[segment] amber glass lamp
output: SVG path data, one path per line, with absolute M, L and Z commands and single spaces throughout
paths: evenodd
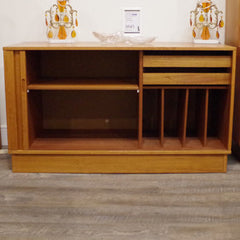
M 199 0 L 195 9 L 195 10 L 191 11 L 190 14 L 190 25 L 193 29 L 192 30 L 192 34 L 195 42 L 217 43 L 219 42 L 220 35 L 219 30 L 224 27 L 223 12 L 218 10 L 218 7 L 210 0 Z
M 69 0 L 57 0 L 57 3 L 53 5 L 50 9 L 45 12 L 45 21 L 47 28 L 47 36 L 50 42 L 72 42 L 77 37 L 76 28 L 77 26 L 78 28 L 77 10 L 73 10 L 72 6 L 68 4 Z

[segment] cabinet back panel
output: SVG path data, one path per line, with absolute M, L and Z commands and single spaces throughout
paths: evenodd
M 159 91 L 161 90 L 157 90 L 151 89 L 153 90 L 144 90 L 143 95 L 143 136 L 154 136 L 154 137 L 158 136 L 159 132 L 159 112 L 160 108 L 158 99 L 159 97 Z
M 228 125 L 227 117 L 229 113 L 228 112 L 227 100 L 228 96 L 228 90 L 210 90 L 209 93 L 209 102 L 208 123 L 208 136 L 211 137 L 220 137 L 221 133 L 224 131 L 228 131 L 228 127 L 224 130 L 226 124 L 227 127 Z M 220 139 L 224 142 L 225 142 L 226 139 Z
M 190 90 L 189 95 L 188 112 L 187 135 L 189 137 L 196 137 L 197 135 L 197 126 L 198 128 L 197 121 L 197 114 L 198 108 L 197 99 L 197 95 L 198 91 L 194 89 L 192 90 Z
M 126 78 L 137 78 L 138 74 L 138 52 L 118 51 L 41 51 L 41 78 Z
M 46 91 L 42 93 L 43 109 L 43 128 L 46 129 L 137 129 L 137 93 L 130 91 L 116 91 L 112 92 L 106 91 L 67 91 L 69 92 L 61 91 Z
M 172 90 L 165 90 L 165 103 L 164 110 L 165 108 L 164 121 L 164 135 L 167 137 L 177 137 L 178 135 L 178 121 L 179 117 L 178 115 L 179 99 L 179 95 L 181 90 L 174 89 Z

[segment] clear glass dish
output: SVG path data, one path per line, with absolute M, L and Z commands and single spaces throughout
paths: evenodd
M 103 33 L 93 32 L 93 35 L 99 40 L 103 43 L 118 44 L 118 43 L 133 44 L 147 44 L 151 43 L 156 40 L 156 37 L 152 37 L 136 36 L 138 37 L 130 36 L 125 36 L 122 32 L 118 32 L 110 34 Z

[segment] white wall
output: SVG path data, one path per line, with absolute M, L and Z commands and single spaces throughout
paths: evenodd
M 192 42 L 191 31 L 189 24 L 189 13 L 195 6 L 197 0 L 119 0 L 70 0 L 70 4 L 79 11 L 79 41 L 97 41 L 92 35 L 92 31 L 105 32 L 111 33 L 122 30 L 122 9 L 128 7 L 141 7 L 143 14 L 142 22 L 143 30 L 143 35 L 152 36 L 158 36 L 158 41 L 179 42 Z M 0 15 L 0 104 L 0 122 L 2 129 L 2 144 L 7 145 L 6 130 L 6 116 L 5 105 L 4 82 L 3 58 L 2 47 L 11 44 L 26 41 L 46 41 L 46 29 L 44 23 L 44 11 L 48 9 L 57 0 L 12 0 L 6 1 L 1 0 Z M 225 12 L 225 0 L 215 0 L 220 9 Z M 224 37 L 223 35 L 222 42 Z

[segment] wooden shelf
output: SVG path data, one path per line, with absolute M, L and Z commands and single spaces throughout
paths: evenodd
M 31 145 L 30 149 L 33 150 L 124 150 L 136 150 L 138 147 L 138 143 L 137 139 L 131 138 L 36 138 Z
M 176 138 L 165 138 L 163 145 L 160 144 L 160 140 L 156 138 L 143 138 L 143 143 L 142 148 L 139 148 L 137 139 L 131 138 L 36 138 L 31 145 L 30 150 L 99 150 L 117 150 L 132 150 L 155 151 L 186 151 L 190 151 L 197 150 L 202 151 L 217 150 L 225 152 L 227 150 L 219 139 L 215 138 L 208 138 L 206 146 L 203 146 L 199 138 L 187 138 L 185 146 L 182 146 L 180 139 Z
M 206 146 L 203 146 L 202 142 L 197 138 L 187 138 L 183 147 L 181 140 L 179 138 L 175 138 L 165 137 L 164 140 L 163 144 L 160 144 L 160 142 L 158 138 L 144 138 L 143 141 L 143 150 L 155 150 L 170 151 L 168 150 L 176 151 L 180 150 L 185 151 L 195 150 L 202 151 L 207 150 L 205 151 L 214 150 L 221 150 L 225 152 L 227 150 L 224 146 L 220 139 L 216 138 L 209 138 L 208 137 Z
M 204 90 L 213 89 L 217 89 L 219 90 L 224 89 L 228 89 L 229 87 L 230 86 L 226 86 L 220 85 L 216 86 L 202 85 L 204 86 L 192 85 L 193 86 L 189 85 L 183 86 L 179 85 L 181 86 L 175 85 L 145 85 L 144 84 L 143 89 L 165 89 L 163 90 L 168 89 L 206 89 Z
M 134 79 L 42 79 L 40 80 L 29 84 L 28 87 L 29 90 L 138 90 L 139 88 Z

